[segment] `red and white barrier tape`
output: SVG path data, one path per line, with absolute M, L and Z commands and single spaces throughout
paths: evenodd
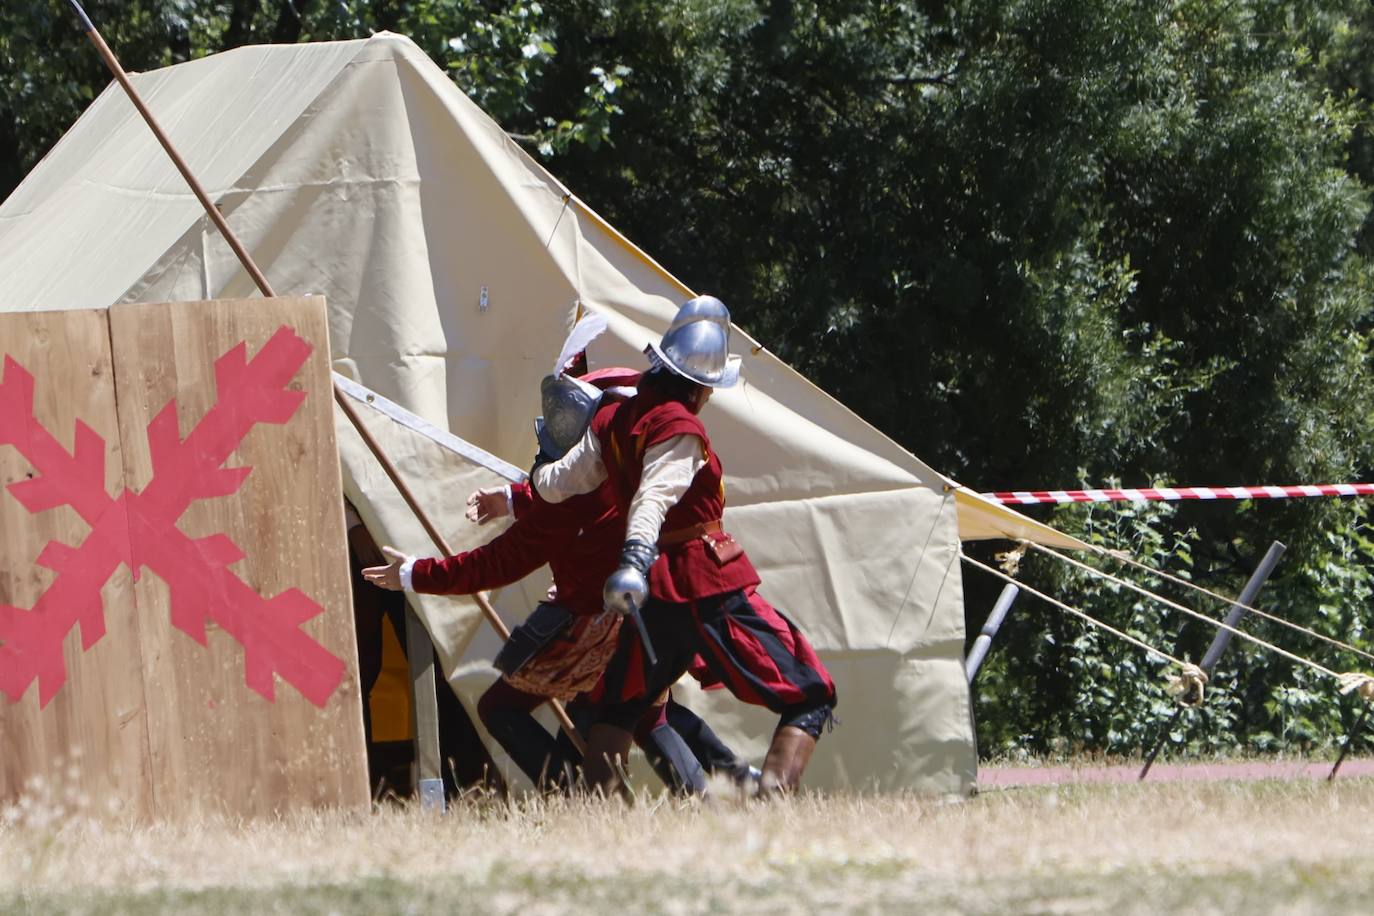
M 1374 495 L 1374 484 L 1340 484 L 1242 487 L 1176 487 L 1067 490 L 1010 491 L 982 494 L 1003 504 L 1029 504 L 1130 501 L 1232 500 Z

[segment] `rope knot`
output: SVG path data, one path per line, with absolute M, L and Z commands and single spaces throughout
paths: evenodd
M 1027 550 L 1027 544 L 1023 540 L 1016 549 L 995 554 L 995 558 L 1002 569 L 1008 576 L 1016 576 L 1019 570 L 1019 565 Z
M 1338 675 L 1339 692 L 1344 695 L 1357 691 L 1361 699 L 1367 702 L 1374 701 L 1374 676 L 1359 672 L 1347 672 Z
M 1205 688 L 1209 676 L 1198 665 L 1190 663 L 1182 663 L 1179 674 L 1169 678 L 1166 690 L 1172 695 L 1178 698 L 1178 702 L 1185 707 L 1197 707 L 1203 703 Z

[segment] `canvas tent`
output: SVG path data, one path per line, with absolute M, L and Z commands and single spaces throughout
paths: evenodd
M 606 317 L 611 329 L 588 351 L 592 365 L 643 365 L 640 348 L 658 336 L 689 291 L 538 166 L 406 38 L 384 33 L 365 40 L 308 45 L 247 47 L 134 77 L 134 83 L 279 293 L 326 295 L 335 370 L 378 394 L 368 421 L 459 549 L 491 536 L 461 521 L 461 502 L 472 487 L 501 481 L 529 461 L 539 388 L 576 313 L 589 309 Z M 728 472 L 727 525 L 749 549 L 770 600 L 800 620 L 840 685 L 842 729 L 820 745 L 807 784 L 905 786 L 936 792 L 966 792 L 976 773 L 969 698 L 964 679 L 960 539 L 1016 536 L 1072 548 L 1078 542 L 955 485 L 886 438 L 737 330 L 746 383 L 713 398 L 705 418 Z M 0 310 L 104 307 L 117 302 L 252 297 L 254 287 L 117 86 L 99 97 L 0 209 Z M 469 698 L 490 682 L 493 639 L 466 600 L 426 599 L 417 603 L 454 683 Z M 352 430 L 339 426 L 345 486 L 376 535 L 411 552 L 430 552 L 429 544 Z M 745 752 L 759 755 L 774 719 L 718 694 L 697 695 L 683 694 Z M 519 620 L 547 583 L 534 578 L 498 596 L 507 621 Z M 393 422 L 408 411 L 423 423 Z

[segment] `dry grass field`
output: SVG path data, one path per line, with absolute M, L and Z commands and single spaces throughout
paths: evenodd
M 0 812 L 0 914 L 288 913 L 292 914 L 662 912 L 1156 913 L 1365 913 L 1374 908 L 1374 779 L 1088 786 L 994 790 L 955 804 L 910 796 L 806 795 L 776 803 L 687 803 L 645 796 L 633 807 L 572 800 L 504 802 L 472 798 L 441 818 L 390 806 L 365 817 L 328 814 L 257 823 L 204 820 L 175 827 L 107 823 L 85 815 L 79 799 L 38 798 Z

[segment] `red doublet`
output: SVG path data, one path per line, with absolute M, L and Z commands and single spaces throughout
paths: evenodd
M 417 559 L 412 569 L 412 585 L 416 592 L 435 594 L 468 594 L 511 584 L 548 563 L 558 590 L 558 604 L 579 615 L 594 615 L 603 612 L 602 585 L 616 568 L 619 549 L 625 535 L 625 523 L 608 487 L 552 505 L 534 494 L 527 483 L 512 485 L 512 500 L 517 520 L 503 533 L 482 547 L 443 559 Z
M 629 506 L 640 484 L 645 450 L 679 435 L 696 436 L 701 442 L 707 459 L 682 498 L 668 510 L 661 530 L 664 534 L 722 518 L 724 505 L 722 464 L 712 448 L 702 422 L 681 403 L 641 394 L 597 413 L 591 425 L 600 442 L 602 460 L 620 512 L 628 517 Z M 661 554 L 648 575 L 651 596 L 664 601 L 681 604 L 759 585 L 759 576 L 743 551 L 723 564 L 717 561 L 705 542 L 726 540 L 728 535 L 717 532 L 661 547 Z

